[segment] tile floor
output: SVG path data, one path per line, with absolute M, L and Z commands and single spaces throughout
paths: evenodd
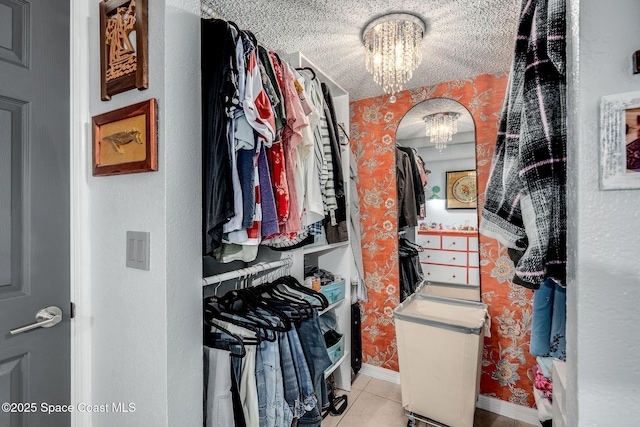
M 328 415 L 322 422 L 322 427 L 403 427 L 407 425 L 407 419 L 401 405 L 401 392 L 400 385 L 359 374 L 354 381 L 350 392 L 338 391 L 337 395 L 348 394 L 348 407 L 344 414 L 337 416 Z M 474 427 L 538 427 L 476 408 Z M 423 427 L 427 425 L 420 421 L 416 426 Z

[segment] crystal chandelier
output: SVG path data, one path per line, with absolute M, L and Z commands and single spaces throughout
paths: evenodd
M 430 141 L 435 144 L 436 148 L 441 152 L 452 139 L 452 135 L 457 132 L 457 122 L 459 117 L 459 113 L 447 112 L 439 113 L 428 115 L 422 118 L 426 124 L 426 136 L 430 137 Z
M 417 16 L 405 13 L 395 13 L 382 16 L 372 20 L 365 27 L 362 33 L 362 40 L 365 47 L 365 61 L 367 70 L 372 74 L 375 82 L 381 85 L 385 93 L 393 94 L 401 90 L 404 84 L 412 78 L 413 71 L 418 67 L 422 59 L 421 45 L 426 27 L 424 21 Z

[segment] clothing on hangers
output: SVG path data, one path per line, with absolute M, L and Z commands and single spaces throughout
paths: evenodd
M 291 425 L 293 418 L 298 419 L 298 425 L 319 427 L 321 421 L 320 408 L 329 402 L 324 384 L 324 372 L 331 364 L 318 321 L 318 310 L 328 307 L 328 301 L 322 294 L 304 286 L 291 276 L 284 276 L 271 282 L 248 288 L 231 290 L 220 296 L 204 297 L 205 344 L 210 348 L 205 348 L 205 365 L 207 370 L 205 411 L 206 425 L 215 426 L 243 425 L 256 427 L 276 425 Z M 239 393 L 235 397 L 240 404 L 242 412 L 214 397 L 226 397 L 237 379 Z M 220 372 L 211 373 L 213 365 L 229 374 L 232 378 L 220 377 Z M 219 413 L 222 421 L 216 425 L 217 417 Z M 232 366 L 227 369 L 229 358 Z
M 346 202 L 338 199 L 344 193 L 336 119 L 330 97 L 324 100 L 321 83 L 310 66 L 302 69 L 312 73 L 308 86 L 298 79 L 292 67 L 272 52 L 260 45 L 254 34 L 222 20 L 203 20 L 203 158 L 204 254 L 214 256 L 219 262 L 230 262 L 235 260 L 252 261 L 258 254 L 257 244 L 288 247 L 313 243 L 315 234 L 308 229 L 321 220 L 337 226 L 344 214 L 336 219 L 336 212 L 346 211 Z M 346 239 L 346 226 L 327 233 L 329 241 Z M 227 44 L 218 47 L 217 39 Z
M 416 291 L 417 286 L 423 281 L 424 276 L 420 262 L 419 253 L 425 249 L 403 237 L 402 236 L 399 240 L 398 254 L 399 256 L 399 274 L 400 278 L 399 285 L 399 297 L 401 302 Z

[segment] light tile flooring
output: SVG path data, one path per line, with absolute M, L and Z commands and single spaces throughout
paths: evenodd
M 403 427 L 407 425 L 407 418 L 404 414 L 401 403 L 401 390 L 400 385 L 359 374 L 354 381 L 350 392 L 338 390 L 337 395 L 348 394 L 348 409 L 340 416 L 329 415 L 322 421 L 322 427 Z M 494 414 L 480 409 L 476 409 L 474 427 L 539 427 Z M 420 421 L 416 426 L 423 427 L 427 425 Z

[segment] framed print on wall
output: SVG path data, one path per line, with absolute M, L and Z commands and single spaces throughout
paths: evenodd
M 112 111 L 93 117 L 92 121 L 93 135 L 93 176 L 100 176 L 153 171 L 157 171 L 157 136 L 156 99 L 146 101 Z
M 477 191 L 476 170 L 466 170 L 464 171 L 450 171 L 446 172 L 446 209 L 473 209 L 477 208 Z
M 632 92 L 602 97 L 601 103 L 600 126 L 601 137 L 600 154 L 600 186 L 602 190 L 631 189 L 640 189 L 640 91 Z
M 148 48 L 147 0 L 107 0 L 100 3 L 100 52 L 101 100 L 110 100 L 111 96 L 135 88 L 142 90 L 148 88 L 148 62 L 147 58 Z

